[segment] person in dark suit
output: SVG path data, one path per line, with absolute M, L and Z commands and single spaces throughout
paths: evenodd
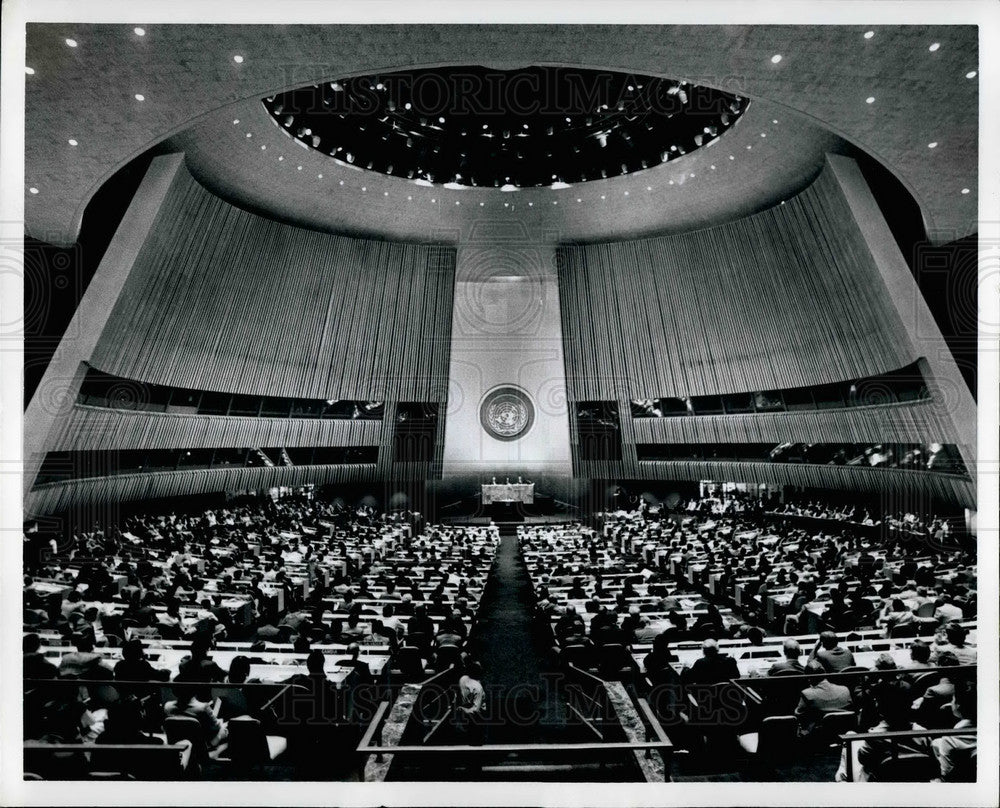
M 23 642 L 23 679 L 57 679 L 59 668 L 46 660 L 44 654 L 40 652 L 41 640 L 38 634 L 34 633 L 24 635 Z
M 768 676 L 774 676 L 782 672 L 790 672 L 798 674 L 804 673 L 805 669 L 799 659 L 801 655 L 801 649 L 799 644 L 794 638 L 787 638 L 783 644 L 783 649 L 784 659 L 773 664 L 768 671 Z
M 805 670 L 814 675 L 809 684 L 802 692 L 799 703 L 795 710 L 795 715 L 799 720 L 799 732 L 801 737 L 806 737 L 812 734 L 824 713 L 848 710 L 852 707 L 851 691 L 847 687 L 832 683 L 826 677 L 827 670 L 817 660 L 809 660 Z
M 702 657 L 695 661 L 689 669 L 685 669 L 683 676 L 684 681 L 688 684 L 716 684 L 730 680 L 740 678 L 740 673 L 735 659 L 719 651 L 718 643 L 713 639 L 706 639 L 702 644 Z
M 356 643 L 350 643 L 346 649 L 350 659 L 344 659 L 338 660 L 335 664 L 336 667 L 352 669 L 356 675 L 358 684 L 370 684 L 373 680 L 373 676 L 368 663 L 360 659 L 360 646 Z

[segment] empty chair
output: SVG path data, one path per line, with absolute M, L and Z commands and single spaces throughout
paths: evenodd
M 610 643 L 597 647 L 597 661 L 600 674 L 603 678 L 613 679 L 626 678 L 635 674 L 636 666 L 634 661 L 624 645 L 617 643 Z
M 841 745 L 840 736 L 848 732 L 857 730 L 857 717 L 854 711 L 832 711 L 824 714 L 818 723 L 812 737 L 818 745 L 837 746 Z
M 892 626 L 889 631 L 889 638 L 913 638 L 917 636 L 918 625 L 914 622 Z
M 584 670 L 589 670 L 593 663 L 593 655 L 590 649 L 581 644 L 574 644 L 563 647 L 559 653 L 560 661 L 567 665 L 571 664 Z
M 870 782 L 929 782 L 939 775 L 939 768 L 936 760 L 932 756 L 916 753 L 907 753 L 887 757 L 880 762 L 871 773 L 869 778 Z
M 281 736 L 266 735 L 259 720 L 248 716 L 232 718 L 228 723 L 229 734 L 226 755 L 234 765 L 255 766 L 273 761 L 286 751 L 288 744 L 287 739 Z
M 794 715 L 766 716 L 761 722 L 757 731 L 739 735 L 737 740 L 744 751 L 762 762 L 777 760 L 791 756 L 797 747 L 798 733 L 798 721 Z

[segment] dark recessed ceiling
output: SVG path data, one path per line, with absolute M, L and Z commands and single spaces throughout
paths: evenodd
M 750 103 L 737 95 L 684 81 L 620 72 L 579 68 L 535 67 L 506 71 L 473 66 L 390 72 L 313 84 L 266 98 L 263 104 L 277 124 L 303 144 L 341 162 L 380 173 L 439 185 L 505 188 L 574 184 L 638 172 L 671 161 L 712 142 L 734 125 Z

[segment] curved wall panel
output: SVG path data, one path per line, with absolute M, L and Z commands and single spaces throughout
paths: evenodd
M 874 262 L 831 171 L 826 168 L 813 185 L 791 200 L 761 213 L 719 227 L 668 237 L 560 248 L 558 261 L 569 394 L 574 401 L 686 396 L 818 385 L 874 375 L 909 364 L 916 359 L 895 307 L 885 294 Z
M 806 442 L 827 443 L 898 442 L 921 442 L 937 434 L 936 442 L 943 442 L 953 429 L 936 402 L 924 402 L 834 410 L 720 415 L 691 418 L 636 418 L 631 420 L 631 435 L 637 443 L 701 443 Z
M 108 373 L 156 384 L 235 393 L 331 399 L 446 401 L 455 253 L 450 247 L 347 238 L 292 227 L 243 211 L 207 192 L 182 168 L 174 182 L 91 357 L 91 364 Z
M 349 420 L 332 420 L 169 414 L 99 408 L 77 405 L 49 451 L 110 450 L 259 446 L 360 446 L 379 445 L 386 431 L 383 421 Z
M 204 469 L 138 474 L 132 474 L 82 479 L 37 486 L 25 497 L 25 516 L 55 513 L 109 503 L 170 497 L 180 497 L 195 494 L 229 491 L 259 490 L 280 486 L 300 486 L 310 483 L 321 484 L 375 481 L 378 477 L 375 465 L 359 465 L 233 468 L 229 469 Z
M 583 476 L 601 479 L 709 480 L 787 485 L 811 488 L 857 491 L 883 495 L 888 508 L 895 509 L 918 502 L 923 504 L 930 500 L 975 508 L 976 498 L 975 486 L 971 481 L 957 476 L 923 472 L 844 466 L 746 462 L 654 461 L 630 464 L 630 470 L 622 474 L 621 464 L 581 462 Z

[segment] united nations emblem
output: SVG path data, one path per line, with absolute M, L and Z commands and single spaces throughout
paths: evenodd
M 488 394 L 483 400 L 480 410 L 481 422 L 484 428 L 493 437 L 500 440 L 514 440 L 526 433 L 532 425 L 534 417 L 534 407 L 528 395 L 518 388 L 509 386 L 496 389 Z

